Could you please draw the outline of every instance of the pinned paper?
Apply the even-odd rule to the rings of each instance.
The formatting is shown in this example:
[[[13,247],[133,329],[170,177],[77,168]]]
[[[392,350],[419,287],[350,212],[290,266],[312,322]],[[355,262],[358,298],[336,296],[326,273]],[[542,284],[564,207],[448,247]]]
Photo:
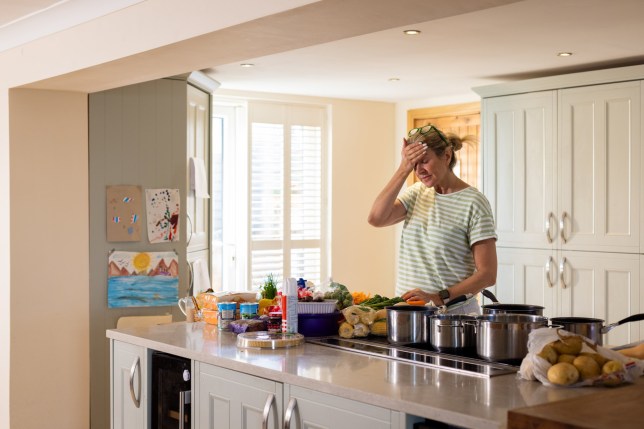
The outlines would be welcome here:
[[[142,189],[138,186],[128,185],[106,186],[106,207],[107,211],[106,215],[107,219],[106,226],[107,242],[128,242],[141,240],[141,235],[140,214],[142,210]]]
[[[179,224],[180,202],[178,189],[146,189],[146,207],[148,238],[150,243],[158,243],[176,241],[179,239]]]
[[[190,178],[191,188],[195,193],[195,197],[200,198],[209,198],[208,189],[208,178],[205,166],[204,160],[200,158],[190,157]]]

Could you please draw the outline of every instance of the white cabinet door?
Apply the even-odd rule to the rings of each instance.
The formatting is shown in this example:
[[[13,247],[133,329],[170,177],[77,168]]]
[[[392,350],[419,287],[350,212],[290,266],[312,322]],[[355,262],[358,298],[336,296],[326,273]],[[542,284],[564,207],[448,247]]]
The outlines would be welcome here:
[[[210,95],[203,91],[191,85],[187,85],[187,163],[191,157],[203,160],[205,166],[207,182],[210,178]],[[210,199],[196,198],[190,187],[190,167],[188,163],[187,170],[189,174],[187,178],[188,182],[187,205],[187,229],[188,252],[200,250],[208,248],[210,219]],[[210,186],[208,182],[208,192],[210,193]]]
[[[604,320],[605,324],[616,322],[641,311],[640,280],[640,255],[630,254],[567,251],[560,252],[559,265],[561,269],[558,287],[559,303],[557,315],[565,317],[569,316],[590,317]],[[603,339],[605,345],[621,345],[642,339],[640,323],[634,322],[621,325],[611,330]]]
[[[557,272],[557,262],[555,252],[549,250],[505,248],[497,248],[498,269],[497,276],[497,284],[491,289],[500,303],[526,304],[544,306],[544,316],[551,317],[555,315],[557,294],[556,293],[558,281]]]
[[[561,90],[559,111],[560,135],[559,142],[560,176],[558,216],[564,227],[560,231],[560,245],[563,249],[639,253],[640,172],[640,82],[622,83]]]
[[[497,247],[520,247],[553,248],[552,238],[557,234],[555,222],[556,205],[556,133],[555,129],[556,113],[556,91],[541,92],[484,99],[483,112],[484,120],[483,134],[484,183],[483,191],[490,201],[496,221],[498,238]],[[546,226],[550,220],[550,231]]]
[[[112,406],[111,423],[111,429],[137,429],[146,428],[148,423],[147,408],[147,353],[145,348],[112,340],[112,360],[111,401]]]
[[[285,385],[286,396],[289,403],[284,414],[284,421],[291,429],[354,429],[358,428],[381,429],[388,429],[397,428],[399,424],[399,418],[398,413],[388,409],[366,404],[356,401],[342,398],[332,395],[311,390],[297,386]]]
[[[265,418],[269,428],[278,429],[281,425],[281,418],[283,406],[282,384],[276,382],[199,362],[195,362],[194,395],[195,400],[193,405],[195,428],[202,429],[239,429],[262,428]]]

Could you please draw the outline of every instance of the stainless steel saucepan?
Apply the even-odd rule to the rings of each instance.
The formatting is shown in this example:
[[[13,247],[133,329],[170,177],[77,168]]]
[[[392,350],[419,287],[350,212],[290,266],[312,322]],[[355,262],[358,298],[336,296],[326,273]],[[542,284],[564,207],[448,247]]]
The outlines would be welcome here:
[[[560,325],[567,331],[589,338],[599,345],[603,345],[603,334],[607,333],[612,329],[622,324],[630,322],[644,320],[644,313],[632,315],[614,323],[604,326],[604,320],[596,318],[576,317],[559,317],[551,318],[550,321],[552,325]]]
[[[493,293],[487,290],[483,290],[481,293],[486,297],[490,299],[494,303],[483,305],[481,307],[483,314],[522,314],[543,316],[544,307],[542,306],[525,304],[504,304],[499,302]]]

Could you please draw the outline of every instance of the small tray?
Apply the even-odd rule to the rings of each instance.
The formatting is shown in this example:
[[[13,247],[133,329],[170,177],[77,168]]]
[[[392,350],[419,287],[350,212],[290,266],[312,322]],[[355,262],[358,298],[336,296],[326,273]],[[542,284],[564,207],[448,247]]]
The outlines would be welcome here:
[[[290,333],[276,333],[264,331],[258,331],[254,332],[248,332],[237,334],[237,346],[241,348],[267,348],[272,349],[292,347],[297,346],[304,343],[304,336],[298,333],[288,334]]]
[[[298,314],[318,314],[333,313],[336,309],[337,300],[326,300],[319,302],[298,302],[297,309]]]

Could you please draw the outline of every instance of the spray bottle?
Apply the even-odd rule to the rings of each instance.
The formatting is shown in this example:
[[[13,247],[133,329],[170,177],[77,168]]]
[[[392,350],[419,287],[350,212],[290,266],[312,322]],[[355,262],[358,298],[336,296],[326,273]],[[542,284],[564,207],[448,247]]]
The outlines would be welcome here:
[[[297,289],[298,289],[296,280],[293,278],[285,278],[282,293],[282,301],[281,305],[282,309],[282,333],[297,333],[298,329],[298,321],[297,306],[298,298]]]

